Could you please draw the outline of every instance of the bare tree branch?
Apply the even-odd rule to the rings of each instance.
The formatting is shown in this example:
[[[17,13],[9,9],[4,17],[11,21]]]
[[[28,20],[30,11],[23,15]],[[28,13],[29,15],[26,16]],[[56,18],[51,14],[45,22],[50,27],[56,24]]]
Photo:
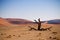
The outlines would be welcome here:
[[[40,18],[39,17],[38,22],[40,22]]]
[[[35,20],[34,19],[35,23],[39,23]]]

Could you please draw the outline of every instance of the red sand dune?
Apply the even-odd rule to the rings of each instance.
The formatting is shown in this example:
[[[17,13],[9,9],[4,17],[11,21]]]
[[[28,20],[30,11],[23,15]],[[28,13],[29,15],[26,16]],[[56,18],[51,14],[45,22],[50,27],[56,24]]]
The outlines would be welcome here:
[[[16,25],[23,24],[35,23],[29,20],[24,19],[14,18],[5,18],[5,21],[6,19],[9,23],[14,24],[18,24]]]
[[[0,25],[7,26],[19,25],[18,26],[21,24],[26,24],[29,23],[27,24],[32,23],[34,22],[28,20],[15,18],[1,18],[0,16]]]
[[[15,25],[19,26],[21,23],[21,25],[24,24],[35,24],[35,22],[29,20],[16,18],[1,18],[0,16],[0,26],[3,26],[1,25],[6,26],[15,26]],[[41,20],[42,24],[43,25],[47,26],[48,25],[52,25],[50,24],[46,24],[49,22],[45,21],[46,22],[42,21]]]
[[[7,26],[11,26],[13,24],[11,24],[6,20],[2,18],[0,18],[0,25]]]

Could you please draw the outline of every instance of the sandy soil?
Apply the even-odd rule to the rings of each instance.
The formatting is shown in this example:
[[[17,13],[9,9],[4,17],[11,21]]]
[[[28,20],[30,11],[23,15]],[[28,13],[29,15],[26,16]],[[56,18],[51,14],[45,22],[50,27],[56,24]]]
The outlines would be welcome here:
[[[33,30],[29,31],[30,28],[27,26],[29,26],[33,27],[37,29],[37,25],[35,24],[24,24],[26,25],[14,26],[10,26],[6,27],[4,26],[0,26],[0,40],[60,40],[60,25],[56,24],[55,25],[49,24],[42,24],[42,27],[45,28],[52,27],[50,32],[49,30],[43,31],[39,31]]]

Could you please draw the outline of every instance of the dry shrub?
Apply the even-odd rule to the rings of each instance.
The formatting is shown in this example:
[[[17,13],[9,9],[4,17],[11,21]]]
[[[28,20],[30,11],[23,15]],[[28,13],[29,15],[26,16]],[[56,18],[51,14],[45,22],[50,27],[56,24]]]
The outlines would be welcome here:
[[[5,38],[11,38],[13,36],[9,35]]]

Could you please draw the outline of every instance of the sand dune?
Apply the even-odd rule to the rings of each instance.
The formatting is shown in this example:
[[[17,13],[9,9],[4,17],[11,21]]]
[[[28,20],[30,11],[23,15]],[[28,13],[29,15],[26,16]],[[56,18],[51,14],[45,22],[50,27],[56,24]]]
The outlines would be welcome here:
[[[13,25],[9,23],[8,22],[8,21],[2,18],[0,18],[0,25],[9,26]]]
[[[51,31],[48,30],[44,31],[37,31],[33,30],[29,31],[30,28],[27,26],[30,26],[36,28],[37,28],[37,24],[25,24],[25,27],[24,25],[20,26],[17,26],[13,27],[15,26],[9,27],[0,27],[0,40],[60,40],[60,25],[58,25],[54,24],[56,25],[48,24],[44,25],[46,24],[42,24],[43,29],[44,28],[47,28],[51,26],[52,26]]]
[[[0,25],[7,26],[19,26],[23,24],[34,24],[34,22],[27,20],[23,19],[11,18],[0,18]]]

